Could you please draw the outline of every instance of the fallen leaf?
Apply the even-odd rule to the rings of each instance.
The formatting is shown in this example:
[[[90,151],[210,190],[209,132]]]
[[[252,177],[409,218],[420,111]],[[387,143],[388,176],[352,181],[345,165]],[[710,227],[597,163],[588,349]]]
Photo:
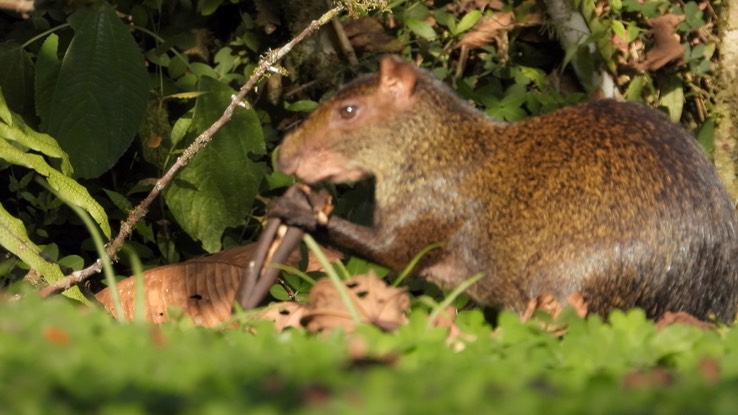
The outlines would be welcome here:
[[[280,332],[289,327],[296,328],[302,328],[300,321],[305,315],[307,311],[307,305],[294,302],[287,301],[285,302],[281,302],[273,303],[264,308],[262,312],[258,315],[260,319],[274,321],[276,329]]]
[[[431,324],[435,327],[440,327],[448,329],[448,332],[446,340],[447,345],[452,347],[454,351],[459,352],[464,350],[467,341],[474,341],[477,337],[466,333],[465,333],[457,326],[455,322],[457,314],[457,310],[451,306],[447,306]]]
[[[653,38],[653,43],[650,49],[646,53],[644,59],[635,64],[635,68],[640,71],[652,71],[657,70],[674,60],[681,59],[683,56],[685,48],[680,42],[680,38],[676,31],[676,27],[686,19],[684,15],[667,14],[649,20],[647,23],[651,28],[650,32]]]
[[[530,320],[536,311],[541,311],[547,314],[551,317],[551,322],[540,321],[540,324],[542,329],[557,336],[561,336],[566,333],[567,327],[555,321],[565,307],[573,307],[577,315],[581,318],[585,318],[588,312],[588,307],[585,299],[582,294],[577,292],[569,295],[566,300],[566,304],[562,305],[557,298],[550,294],[542,294],[535,298],[530,300],[526,308],[521,315],[521,320],[526,321]]]
[[[375,17],[364,17],[347,22],[343,24],[343,28],[353,47],[357,49],[364,49],[371,52],[388,53],[398,52],[402,50],[404,46],[399,40],[389,34],[380,21]]]
[[[720,375],[720,365],[718,361],[714,358],[704,357],[699,363],[698,367],[699,371],[703,378],[707,383],[711,385],[716,383],[719,379]]]
[[[373,324],[386,331],[394,330],[407,321],[405,314],[410,304],[406,290],[389,286],[371,272],[366,275],[356,276],[344,282],[346,288],[351,300],[359,315],[361,322]],[[350,333],[356,326],[338,291],[329,278],[325,278],[318,281],[310,290],[309,310],[301,322],[310,332],[321,332],[341,328]]]
[[[685,312],[682,311],[678,312],[666,312],[656,323],[656,328],[660,330],[670,325],[677,324],[683,324],[699,328],[704,331],[715,327],[715,324],[701,320]]]
[[[218,325],[231,317],[232,305],[236,291],[252,257],[255,245],[251,244],[210,255],[197,258],[181,263],[158,267],[144,271],[144,313],[147,321],[159,324],[169,320],[169,308],[180,308],[198,325],[209,327]],[[129,277],[117,283],[125,318],[129,320],[135,316],[135,277]],[[114,313],[114,308],[109,288],[107,288],[95,294],[97,299],[107,311]],[[314,256],[309,253],[307,271],[314,271],[322,269]],[[294,252],[287,261],[288,265],[297,266],[299,259],[299,252]],[[335,260],[341,257],[336,250],[324,250],[329,258]]]
[[[625,375],[624,380],[624,387],[631,389],[640,389],[667,385],[673,382],[674,378],[673,373],[662,367],[657,367],[647,370],[642,370]]]
[[[515,16],[513,12],[498,12],[490,16],[482,17],[473,28],[462,37],[457,46],[465,46],[469,48],[474,48],[490,44],[495,42],[499,45],[503,43],[507,45],[506,33],[514,27]]]
[[[56,327],[48,327],[44,329],[43,336],[50,342],[56,345],[61,346],[68,346],[70,342],[69,335],[63,330]]]

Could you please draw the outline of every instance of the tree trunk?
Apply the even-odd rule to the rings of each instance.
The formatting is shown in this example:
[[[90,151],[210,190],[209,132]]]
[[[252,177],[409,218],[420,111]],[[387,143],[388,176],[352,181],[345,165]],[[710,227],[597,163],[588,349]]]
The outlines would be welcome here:
[[[738,81],[738,4],[731,2],[726,2],[722,9],[722,20],[724,24],[721,34],[719,72],[717,77],[718,91],[716,110],[720,117],[718,127],[715,132],[714,141],[714,158],[717,169],[731,196],[734,203],[738,200],[738,184],[736,180],[736,142],[738,138],[738,89],[736,85]]]

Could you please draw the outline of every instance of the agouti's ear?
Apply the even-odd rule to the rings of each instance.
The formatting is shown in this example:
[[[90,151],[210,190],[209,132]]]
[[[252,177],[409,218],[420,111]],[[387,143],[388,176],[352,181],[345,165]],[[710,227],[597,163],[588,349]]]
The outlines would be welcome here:
[[[395,100],[403,101],[410,98],[413,93],[418,74],[414,65],[406,62],[396,55],[385,55],[380,59],[379,80],[379,88],[382,93],[388,94]]]

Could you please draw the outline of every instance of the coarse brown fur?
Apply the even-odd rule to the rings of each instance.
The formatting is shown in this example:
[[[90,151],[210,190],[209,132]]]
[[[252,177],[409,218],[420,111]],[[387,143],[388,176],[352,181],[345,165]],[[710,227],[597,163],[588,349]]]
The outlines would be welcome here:
[[[467,291],[470,296],[483,304],[523,311],[529,300],[548,293],[564,301],[570,293],[582,293],[590,311],[605,314],[615,308],[641,307],[654,319],[669,311],[686,311],[700,318],[716,317],[723,322],[735,318],[738,287],[738,223],[735,210],[713,168],[692,137],[657,111],[638,104],[601,100],[581,104],[512,124],[497,123],[466,103],[430,74],[392,56],[381,60],[379,73],[358,79],[319,106],[303,125],[286,137],[280,151],[279,168],[310,183],[326,180],[337,182],[354,181],[369,175],[376,177],[374,224],[368,228],[332,216],[325,229],[337,244],[398,270],[405,266],[416,253],[432,243],[443,242],[444,248],[433,251],[420,264],[419,274],[447,289],[478,273],[485,277]],[[311,229],[318,225],[293,201],[282,201],[271,213],[291,223]]]

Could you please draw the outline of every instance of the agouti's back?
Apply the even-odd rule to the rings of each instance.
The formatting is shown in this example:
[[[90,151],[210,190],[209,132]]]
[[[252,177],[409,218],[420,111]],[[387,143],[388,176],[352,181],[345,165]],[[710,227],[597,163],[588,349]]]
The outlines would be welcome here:
[[[603,100],[582,104],[513,124],[495,123],[465,103],[426,72],[392,57],[385,57],[378,74],[355,81],[319,107],[303,125],[285,139],[280,156],[280,168],[311,182],[356,180],[369,174],[376,178],[374,226],[363,227],[332,216],[325,230],[337,243],[396,269],[405,266],[413,255],[429,244],[444,241],[445,245],[421,262],[419,274],[444,287],[452,287],[480,271],[486,276],[467,291],[478,302],[523,311],[530,300],[547,293],[563,302],[571,293],[582,293],[590,311],[605,314],[613,308],[641,307],[654,319],[667,311],[686,311],[704,319],[712,315],[725,322],[734,320],[738,298],[738,223],[734,207],[706,157],[690,135],[658,112],[640,105]]]

